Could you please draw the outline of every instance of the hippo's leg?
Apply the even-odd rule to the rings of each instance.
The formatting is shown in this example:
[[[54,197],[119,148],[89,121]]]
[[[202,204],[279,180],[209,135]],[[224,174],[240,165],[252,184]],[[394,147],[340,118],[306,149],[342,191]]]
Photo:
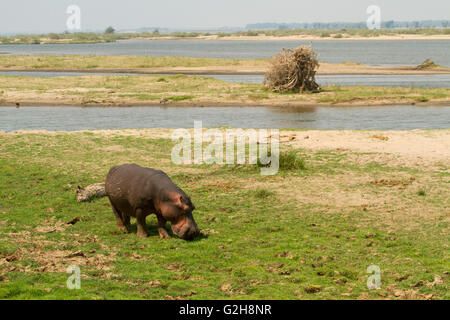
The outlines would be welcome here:
[[[122,214],[111,202],[112,209],[115,215],[117,224],[119,230],[122,231],[128,232],[127,225],[127,224],[124,223],[124,216],[126,215]],[[128,224],[129,226],[129,216],[128,218]]]
[[[148,237],[148,234],[146,230],[146,216],[142,210],[138,208],[135,212],[137,225],[137,236],[143,238]]]
[[[162,216],[158,215],[157,214],[158,224],[158,229],[159,237],[162,239],[167,239],[171,238],[167,231],[165,227],[166,225],[166,221]]]
[[[130,224],[130,216],[123,214],[122,215],[122,219],[123,223],[127,229],[129,228]]]

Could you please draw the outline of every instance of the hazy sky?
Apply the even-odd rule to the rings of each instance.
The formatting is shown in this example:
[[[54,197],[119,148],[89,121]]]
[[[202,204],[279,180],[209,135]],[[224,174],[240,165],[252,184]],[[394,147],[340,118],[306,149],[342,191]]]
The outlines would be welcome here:
[[[111,25],[117,29],[121,29],[158,26],[172,28],[195,27],[244,26],[249,23],[266,22],[321,22],[342,21],[355,22],[367,20],[366,8],[372,4],[381,6],[382,20],[399,20],[450,19],[450,0],[312,0],[197,0],[94,0],[0,0],[0,33],[33,32],[60,32],[66,30],[66,21],[68,17],[66,10],[69,5],[76,4],[81,8],[81,24],[82,30],[102,30]]]

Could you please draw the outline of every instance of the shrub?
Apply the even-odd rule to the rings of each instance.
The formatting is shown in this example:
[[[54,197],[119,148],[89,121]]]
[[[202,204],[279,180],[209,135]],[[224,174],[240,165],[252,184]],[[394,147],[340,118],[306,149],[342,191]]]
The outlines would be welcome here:
[[[244,34],[247,36],[258,36],[258,32],[256,31],[248,31]]]
[[[423,63],[417,66],[416,67],[417,70],[433,69],[434,68],[440,67],[440,66],[430,59],[426,59]]]
[[[195,98],[195,96],[191,95],[179,95],[181,96],[176,96],[168,97],[167,100],[173,101],[177,101],[190,100]]]
[[[58,40],[61,39],[62,36],[59,34],[53,33],[51,33],[48,35],[50,39],[54,40]]]
[[[319,65],[316,54],[311,47],[305,46],[300,46],[294,50],[283,48],[281,52],[275,55],[270,61],[271,65],[265,75],[264,84],[270,88],[273,92],[290,92],[317,91],[319,87],[315,80],[316,69]]]
[[[254,191],[254,196],[257,198],[261,198],[263,199],[274,196],[275,194],[275,192],[265,189],[258,189]]]
[[[279,168],[284,171],[297,170],[305,170],[306,168],[305,163],[305,159],[301,158],[297,151],[293,150],[289,150],[291,151],[280,151],[279,156]],[[262,164],[258,158],[258,167],[265,167],[270,166],[270,164],[266,165]],[[269,153],[269,157],[271,155],[270,151]]]
[[[104,33],[107,34],[113,34],[115,33],[115,29],[113,27],[109,26],[105,31]]]
[[[290,150],[292,151],[280,152],[279,159],[279,164],[281,169],[284,170],[304,170],[305,168],[305,162],[303,158],[301,158],[295,150]]]

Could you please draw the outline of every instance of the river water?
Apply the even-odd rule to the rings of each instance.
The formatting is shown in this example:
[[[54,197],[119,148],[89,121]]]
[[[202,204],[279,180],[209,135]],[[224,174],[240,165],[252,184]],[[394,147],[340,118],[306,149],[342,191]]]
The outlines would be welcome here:
[[[429,58],[439,64],[450,67],[450,40],[344,40],[296,41],[248,41],[240,40],[234,41],[206,40],[125,40],[112,43],[82,44],[55,44],[33,45],[0,45],[0,53],[5,54],[51,55],[71,54],[114,55],[165,56],[211,57],[224,58],[246,58],[250,59],[270,57],[283,48],[294,48],[300,45],[312,45],[318,54],[320,61],[333,63],[350,62],[356,62],[369,65],[416,65],[422,63],[425,59]]]
[[[387,130],[434,129],[450,128],[450,107],[440,106],[413,106],[347,107],[300,107],[296,108],[284,107],[165,107],[158,106],[137,107],[65,107],[0,107],[0,130],[9,131],[32,129],[61,130],[69,131],[93,129],[155,128],[190,128],[194,126],[194,121],[202,121],[204,127],[216,127],[269,128],[325,129],[364,129]]]
[[[30,107],[22,108],[0,107],[0,130],[11,131],[23,129],[69,130],[95,129],[149,128],[160,127],[173,128],[193,126],[194,120],[202,120],[205,127],[228,126],[232,127],[322,129],[376,129],[385,130],[430,129],[450,128],[450,107],[436,106],[332,107],[305,107],[299,108],[275,107],[163,107],[159,106],[137,107],[65,107]],[[294,48],[300,45],[310,45],[311,41],[256,41],[148,40],[131,40],[112,43],[90,44],[40,45],[0,45],[0,54],[56,55],[63,54],[178,56],[232,58],[266,58],[271,56],[283,47]],[[318,52],[320,61],[338,63],[350,61],[370,65],[416,65],[429,58],[439,64],[450,67],[450,40],[409,40],[397,41],[365,40],[352,40],[328,41],[312,41],[313,48]],[[323,75],[316,78],[321,85],[373,85],[436,88],[450,88],[450,75],[389,76],[379,75]],[[209,75],[216,78],[231,82],[261,83],[263,78],[259,76]],[[84,73],[48,73],[44,72],[20,73],[14,74],[42,77],[68,75],[81,75]],[[2,73],[12,75],[15,73]]]

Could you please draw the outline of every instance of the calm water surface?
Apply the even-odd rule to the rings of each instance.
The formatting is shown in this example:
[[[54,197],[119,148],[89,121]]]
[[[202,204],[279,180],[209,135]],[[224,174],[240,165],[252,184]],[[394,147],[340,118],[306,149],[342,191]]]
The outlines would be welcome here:
[[[136,107],[69,107],[0,107],[0,130],[9,131],[29,129],[63,130],[67,131],[91,129],[157,128],[192,128],[195,120],[202,120],[204,127],[216,127],[223,126],[249,128],[287,128],[310,129],[364,129],[387,130],[432,129],[445,129],[450,128],[450,107],[438,106],[394,106],[372,107],[301,107],[297,108],[275,107],[165,107],[158,106]]]
[[[10,54],[47,55],[73,54],[158,56],[178,56],[201,57],[234,58],[266,58],[270,57],[284,47],[289,48],[294,48],[300,45],[310,45],[311,41],[263,41],[185,40],[126,40],[113,43],[83,44],[7,45],[0,45],[0,52]],[[329,40],[312,41],[312,47],[318,52],[320,61],[335,63],[348,62],[357,62],[370,65],[416,65],[422,63],[425,59],[430,58],[438,64],[450,67],[450,40],[341,40],[337,41]]]

